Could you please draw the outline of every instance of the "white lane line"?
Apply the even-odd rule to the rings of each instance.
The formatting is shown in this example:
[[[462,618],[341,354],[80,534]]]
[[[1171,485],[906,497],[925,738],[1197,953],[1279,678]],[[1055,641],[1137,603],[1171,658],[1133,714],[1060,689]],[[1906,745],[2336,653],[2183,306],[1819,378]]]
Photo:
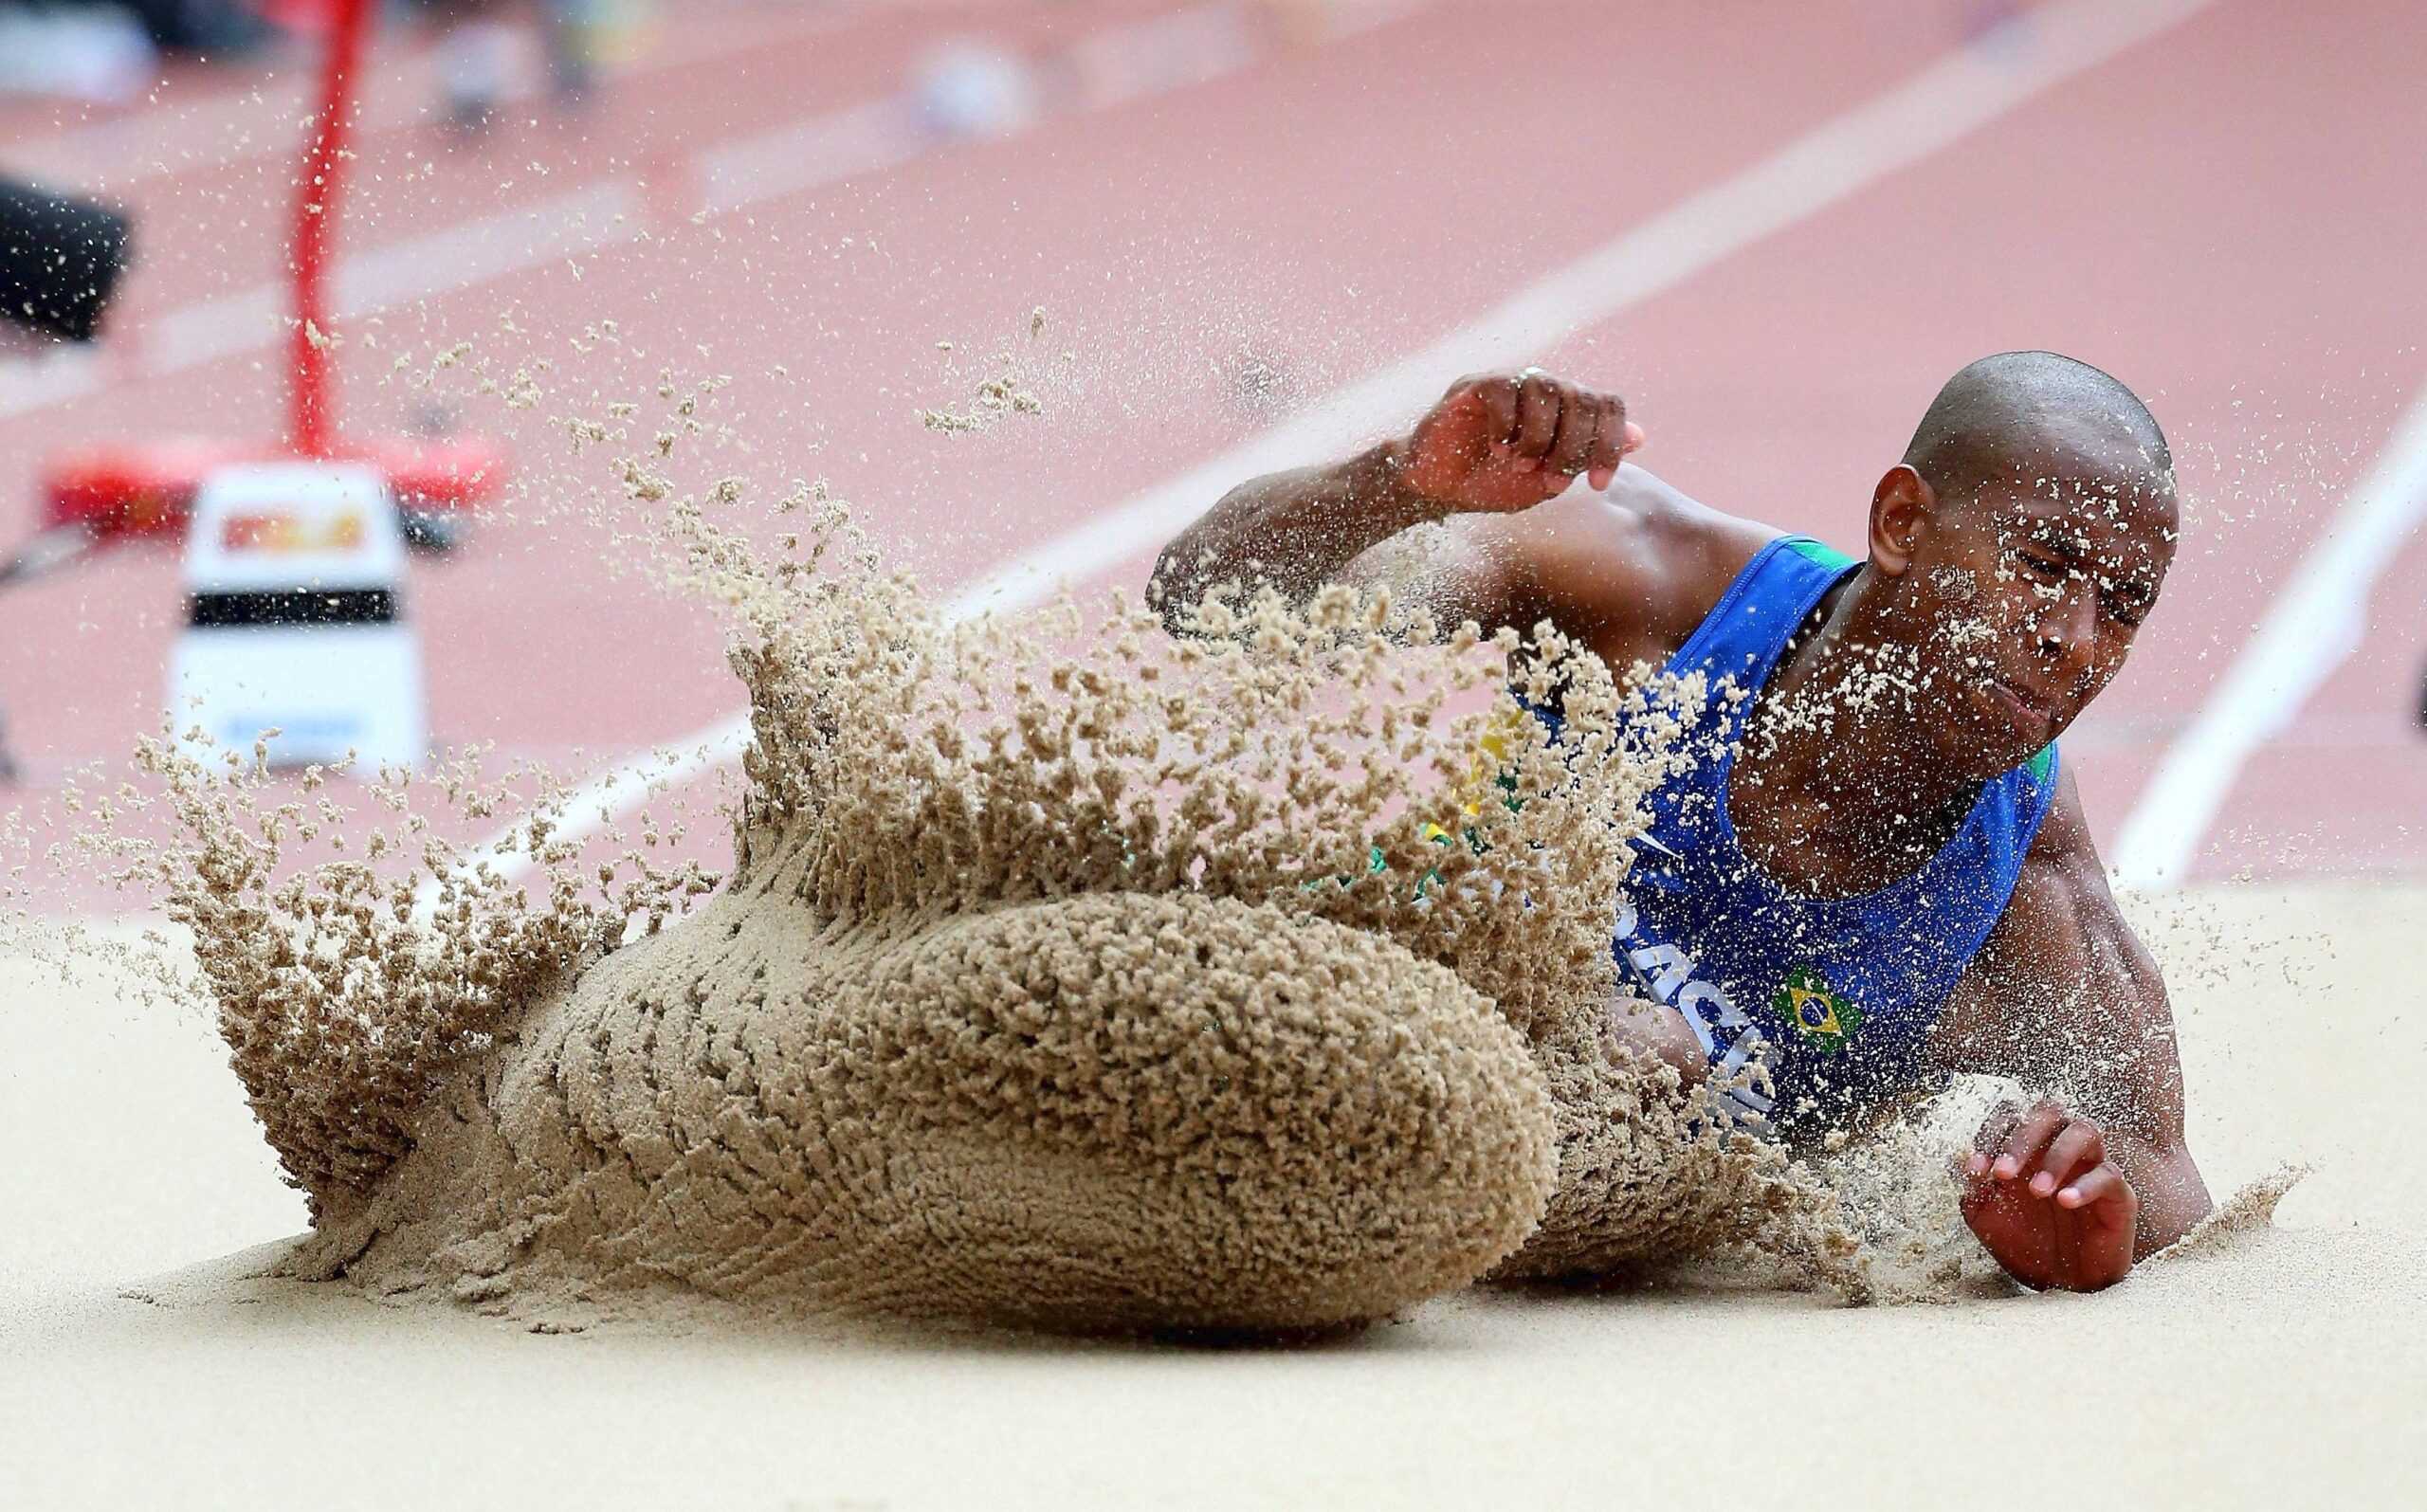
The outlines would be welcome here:
[[[52,350],[31,357],[0,364],[0,417],[48,407],[93,392],[102,388],[108,369],[103,355],[88,345],[61,343]]]
[[[374,248],[343,262],[335,282],[337,314],[350,319],[468,287],[637,237],[642,232],[640,187],[627,181],[606,181],[532,205]],[[286,337],[288,295],[284,286],[265,284],[174,310],[152,322],[143,332],[144,373],[154,376],[174,373],[219,358],[257,351]]]
[[[1156,547],[1245,478],[1339,454],[1374,430],[1409,417],[1461,373],[1519,361],[1580,327],[1608,319],[1768,235],[1818,211],[1960,139],[2016,106],[2205,9],[2215,0],[2065,0],[2030,13],[2029,47],[1963,52],[1940,60],[1893,88],[1805,134],[1770,157],[1704,191],[1525,288],[1496,308],[1292,418],[990,571],[948,600],[946,619],[1030,608],[1047,599],[1061,584],[1100,574]],[[568,799],[555,836],[576,841],[611,827],[649,793],[737,759],[750,739],[747,715],[732,718],[604,774]],[[488,865],[511,878],[530,866],[508,829],[475,848],[467,866]]]
[[[703,150],[693,161],[709,213],[721,214],[787,194],[817,188],[850,175],[887,169],[917,155],[924,143],[911,103],[889,97]]]
[[[338,315],[351,319],[471,288],[522,271],[639,238],[645,229],[643,188],[630,180],[607,180],[539,202],[361,251],[339,263],[334,291]],[[170,376],[218,359],[268,350],[286,338],[289,297],[285,284],[265,282],[173,309],[113,339],[125,351],[124,369],[108,373],[112,381]],[[0,420],[37,412],[94,393],[103,382],[100,362],[54,360],[0,365]]]
[[[173,100],[116,118],[101,119],[4,144],[11,171],[63,188],[118,194],[153,179],[300,153],[319,85],[314,54],[306,49],[296,64],[246,87],[240,84],[182,104]],[[604,68],[606,85],[643,82],[652,74],[772,46],[790,46],[880,12],[855,6],[739,31],[703,32],[677,26],[660,27],[643,49]],[[365,82],[356,130],[374,134],[429,124],[437,117],[438,88],[429,51],[382,50]],[[544,92],[536,64],[507,84],[500,102],[515,103]]]
[[[362,316],[420,299],[453,294],[564,258],[638,240],[653,199],[642,182],[628,178],[603,180],[552,198],[353,254],[338,268],[337,294],[340,315]],[[959,145],[922,127],[910,101],[889,96],[732,139],[692,154],[678,175],[703,196],[710,216],[739,209]],[[1068,115],[1201,82],[1252,58],[1248,22],[1234,0],[1212,0],[1183,11],[1109,27],[1074,43],[1072,55],[1098,58],[1097,82]],[[285,338],[286,286],[265,282],[167,311],[118,339],[134,355],[127,371],[111,376],[143,378],[173,374],[219,358],[267,351]],[[102,381],[94,363],[55,361],[0,364],[0,419],[34,413],[93,393]]]
[[[1881,96],[1811,131],[1767,159],[1691,196],[1635,228],[1523,289],[1500,306],[1229,451],[1002,565],[985,581],[995,591],[1032,576],[1079,578],[1112,567],[1173,535],[1230,487],[1249,477],[1339,454],[1383,428],[1410,417],[1461,373],[1528,358],[1572,332],[1627,311],[1738,251],[1942,149],[2023,102],[2206,8],[2215,0],[2071,0],[2034,14],[2035,51],[2013,64],[1974,52],[1944,58]]]
[[[2369,600],[2378,581],[2427,517],[2427,390],[2421,390],[2363,481],[2348,494],[2192,722],[2168,749],[2122,830],[2114,863],[2118,886],[2149,894],[2181,887],[2202,842],[2252,753],[2285,728],[2334,670],[2357,649],[2365,635]]]

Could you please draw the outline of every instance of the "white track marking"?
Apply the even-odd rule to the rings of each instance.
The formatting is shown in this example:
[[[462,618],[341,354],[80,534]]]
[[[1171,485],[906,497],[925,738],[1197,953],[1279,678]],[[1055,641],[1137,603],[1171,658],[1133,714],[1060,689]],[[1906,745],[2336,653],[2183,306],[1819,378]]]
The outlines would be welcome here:
[[[2119,887],[2148,893],[2171,891],[2182,885],[2195,855],[2253,751],[2286,728],[2330,674],[2358,648],[2365,633],[2369,598],[2379,579],[2427,515],[2427,390],[2414,400],[2370,470],[2345,499],[2187,729],[2170,746],[2122,830],[2114,864]]]
[[[2028,46],[1993,57],[1972,51],[1943,58],[1885,93],[1806,133],[1770,157],[1696,194],[1524,289],[1489,312],[1263,433],[995,568],[948,601],[946,619],[1034,607],[1061,585],[1107,571],[1162,543],[1240,480],[1340,453],[1380,428],[1406,420],[1462,373],[1519,361],[1580,327],[1609,319],[1738,251],[1935,153],[2030,100],[2205,9],[2215,0],[2064,0],[2030,13]],[[569,799],[555,836],[576,841],[610,828],[648,794],[738,758],[750,740],[747,716],[737,716],[603,774]],[[474,849],[471,863],[516,876],[531,865],[508,830]]]
[[[850,175],[892,167],[917,155],[923,143],[911,102],[888,97],[704,150],[695,160],[695,170],[709,213],[725,213],[786,194],[816,188]]]
[[[638,240],[652,198],[637,179],[605,179],[557,196],[354,254],[339,264],[336,281],[339,315],[354,317],[466,289],[572,256]],[[909,101],[891,96],[739,137],[694,153],[678,173],[704,196],[707,213],[720,214],[884,168],[958,144],[922,129]],[[1111,27],[1076,42],[1073,56],[1120,61],[1082,77],[1113,79],[1086,92],[1074,110],[1083,112],[1198,82],[1252,58],[1247,23],[1234,0],[1214,0],[1189,9]],[[117,339],[135,355],[126,377],[169,376],[218,358],[267,351],[285,338],[288,292],[284,282],[265,282],[168,311]],[[35,412],[88,395],[100,382],[91,362],[0,362],[0,419]]]
[[[639,183],[610,179],[556,197],[356,253],[338,264],[334,290],[338,315],[351,319],[427,298],[455,293],[500,278],[635,239],[643,233],[645,194]],[[128,352],[127,371],[109,373],[113,379],[168,377],[217,359],[270,350],[287,337],[290,294],[284,283],[262,283],[167,311],[114,340]],[[101,387],[100,363],[54,360],[0,365],[0,420],[39,411],[88,395]]]
[[[350,319],[490,281],[635,238],[641,233],[642,196],[637,184],[609,180],[532,205],[377,247],[344,261],[335,281],[336,315]],[[146,375],[170,375],[218,358],[252,352],[286,338],[288,292],[282,284],[260,286],[181,308],[153,321],[143,333]]]
[[[1420,410],[1460,373],[1527,358],[1570,333],[1628,310],[1741,249],[1943,148],[2024,101],[2207,8],[2214,0],[2073,0],[2034,14],[2035,51],[2011,65],[1966,53],[1937,62],[1894,89],[1816,128],[1770,157],[1701,192],[1524,289],[1504,303],[1376,373],[1336,392],[1320,404],[997,568],[974,590],[991,605],[1013,584],[1036,577],[1075,580],[1113,567],[1167,538],[1240,480],[1333,456]]]
[[[301,64],[264,78],[252,87],[224,90],[184,104],[173,102],[120,118],[99,120],[5,144],[11,172],[57,185],[119,194],[154,179],[230,166],[254,159],[293,156],[300,149],[319,97],[317,55],[306,51]],[[609,86],[675,68],[800,41],[879,13],[853,6],[744,32],[704,33],[678,26],[666,27],[634,57],[608,64],[602,82]],[[366,72],[356,131],[374,133],[430,124],[438,97],[429,54],[385,54]],[[500,102],[513,103],[544,92],[542,86],[526,76],[510,82]]]
[[[0,364],[0,417],[47,407],[96,392],[102,388],[107,371],[102,354],[84,344],[59,343],[55,349],[33,357]]]

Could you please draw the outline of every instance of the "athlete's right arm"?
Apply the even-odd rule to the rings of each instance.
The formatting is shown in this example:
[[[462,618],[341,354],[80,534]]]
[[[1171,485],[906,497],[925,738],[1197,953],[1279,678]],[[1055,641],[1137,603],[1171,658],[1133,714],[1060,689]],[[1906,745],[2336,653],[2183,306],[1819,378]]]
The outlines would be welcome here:
[[[1240,485],[1164,548],[1149,585],[1148,599],[1177,633],[1208,588],[1232,582],[1250,593],[1268,587],[1302,603],[1377,545],[1414,526],[1463,515],[1513,515],[1560,495],[1580,475],[1606,487],[1624,454],[1641,445],[1641,431],[1626,420],[1622,400],[1529,370],[1516,374],[1481,374],[1459,379],[1406,437],[1385,442],[1339,463],[1266,475]],[[1489,550],[1470,534],[1432,555],[1405,585],[1442,619],[1507,623],[1516,582],[1509,553]]]
[[[1392,588],[1396,603],[1427,607],[1443,625],[1474,620],[1487,630],[1549,618],[1606,654],[1658,656],[1692,627],[1769,531],[1707,513],[1648,477],[1629,487],[1630,505],[1600,515],[1596,527],[1528,526],[1524,513],[1566,491],[1579,475],[1607,491],[1623,458],[1644,443],[1620,399],[1532,371],[1460,378],[1411,433],[1335,464],[1268,475],[1240,485],[1164,549],[1149,586],[1149,601],[1177,634],[1207,588],[1231,581],[1250,592],[1268,586],[1297,603],[1334,580]],[[1706,1053],[1676,1008],[1622,995],[1606,1023],[1614,1043],[1673,1066],[1688,1085],[1707,1072]],[[1393,540],[1418,524],[1447,523],[1432,539]]]

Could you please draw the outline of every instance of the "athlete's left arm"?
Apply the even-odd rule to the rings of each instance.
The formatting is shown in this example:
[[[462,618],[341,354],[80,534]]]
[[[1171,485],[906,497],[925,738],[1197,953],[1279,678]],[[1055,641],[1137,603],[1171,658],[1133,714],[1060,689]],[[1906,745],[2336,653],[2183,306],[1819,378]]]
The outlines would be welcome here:
[[[2120,1281],[2135,1260],[2174,1241],[2209,1211],[2212,1200],[2185,1144],[2182,1080],[2170,1008],[2159,967],[2122,916],[2108,886],[2069,771],[2030,850],[2005,913],[1959,985],[1933,1035],[1932,1051],[1944,1069],[2006,1074],[2051,1095],[2034,1107],[2002,1107],[1983,1125],[1965,1172],[1964,1216],[2001,1265],[2028,1284],[2089,1290]]]

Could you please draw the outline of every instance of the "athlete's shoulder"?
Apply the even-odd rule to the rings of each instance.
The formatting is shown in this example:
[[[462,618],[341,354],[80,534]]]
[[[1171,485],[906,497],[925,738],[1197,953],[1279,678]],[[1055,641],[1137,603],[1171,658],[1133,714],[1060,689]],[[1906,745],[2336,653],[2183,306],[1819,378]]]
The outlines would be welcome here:
[[[1620,468],[1608,488],[1585,493],[1585,499],[1597,506],[1609,530],[1625,540],[1628,550],[1670,581],[1709,583],[1709,600],[1714,604],[1728,583],[1763,546],[1785,533],[1764,523],[1725,513],[1700,502],[1649,471],[1628,464]]]
[[[1628,464],[1606,489],[1578,488],[1523,516],[1527,557],[1546,611],[1617,665],[1663,659],[1685,643],[1747,562],[1781,531],[1706,506],[1643,468]]]

